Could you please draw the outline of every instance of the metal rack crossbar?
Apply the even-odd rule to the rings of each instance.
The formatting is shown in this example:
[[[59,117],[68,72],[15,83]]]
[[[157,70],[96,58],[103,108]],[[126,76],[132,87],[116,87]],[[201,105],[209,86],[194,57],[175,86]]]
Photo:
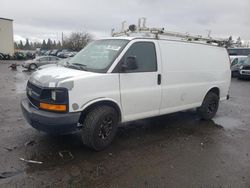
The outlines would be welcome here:
[[[138,22],[138,26],[134,25],[130,25],[128,29],[124,29],[125,27],[125,23],[127,22],[122,22],[122,30],[119,32],[114,32],[114,30],[113,29],[111,33],[112,37],[127,36],[131,36],[131,34],[136,34],[140,33],[142,34],[146,34],[149,36],[153,35],[154,38],[159,39],[160,36],[165,36],[179,38],[183,40],[190,41],[204,42],[210,44],[215,44],[219,46],[226,46],[228,42],[228,39],[216,39],[209,36],[207,37],[203,37],[200,35],[191,35],[187,33],[185,34],[177,32],[167,31],[164,30],[164,28],[149,28],[145,26],[146,24],[146,18],[140,18]]]

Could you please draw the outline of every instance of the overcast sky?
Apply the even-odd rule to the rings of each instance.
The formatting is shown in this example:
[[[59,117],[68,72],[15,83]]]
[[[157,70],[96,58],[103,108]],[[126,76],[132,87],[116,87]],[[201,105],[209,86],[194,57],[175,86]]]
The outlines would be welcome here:
[[[33,41],[50,38],[54,40],[60,40],[62,31],[66,34],[75,31],[83,31],[91,33],[97,38],[110,35],[111,28],[120,29],[122,21],[126,20],[129,24],[136,23],[139,17],[147,17],[147,26],[154,27],[163,27],[168,30],[184,32],[195,34],[207,35],[208,29],[212,31],[211,35],[218,37],[227,37],[231,35],[235,37],[239,36],[245,40],[250,40],[250,0],[125,0],[121,1],[117,0],[1,0],[0,13],[0,17],[4,17],[14,19],[14,35],[16,40],[28,38]]]

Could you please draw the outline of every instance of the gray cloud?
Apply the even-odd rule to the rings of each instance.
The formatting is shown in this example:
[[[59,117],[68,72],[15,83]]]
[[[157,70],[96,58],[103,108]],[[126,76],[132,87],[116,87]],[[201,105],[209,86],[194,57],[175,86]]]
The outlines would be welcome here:
[[[233,1],[223,0],[168,0],[130,0],[126,1],[110,0],[100,1],[102,0],[61,0],[55,1],[45,0],[41,1],[27,0],[23,1],[17,0],[1,0],[0,13],[0,17],[14,18],[14,32],[16,36],[37,40],[49,37],[56,40],[59,40],[62,32],[67,33],[74,31],[85,31],[93,33],[98,37],[109,35],[111,28],[120,28],[122,20],[127,20],[128,23],[137,23],[138,17],[147,17],[148,26],[164,27],[170,30],[200,34],[206,34],[207,30],[212,30],[212,35],[222,37],[227,37],[231,35],[236,37],[240,35],[242,39],[250,40],[250,0],[244,0]]]

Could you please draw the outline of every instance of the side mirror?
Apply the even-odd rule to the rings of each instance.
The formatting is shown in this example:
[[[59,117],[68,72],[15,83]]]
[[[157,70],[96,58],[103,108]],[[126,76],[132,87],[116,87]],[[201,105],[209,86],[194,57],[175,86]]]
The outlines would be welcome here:
[[[136,57],[134,56],[130,56],[129,58],[128,56],[122,64],[121,69],[123,71],[130,70],[134,70],[138,68],[136,60]]]

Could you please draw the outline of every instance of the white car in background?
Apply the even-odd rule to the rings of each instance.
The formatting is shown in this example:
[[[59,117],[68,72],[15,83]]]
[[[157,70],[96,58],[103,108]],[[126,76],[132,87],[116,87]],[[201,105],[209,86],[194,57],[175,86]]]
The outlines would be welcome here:
[[[28,69],[30,70],[34,70],[41,66],[49,64],[56,64],[60,59],[60,58],[53,56],[40,56],[34,59],[25,61],[22,65],[23,67]]]
[[[56,63],[47,64],[39,67],[38,70],[39,70],[50,67],[57,66],[66,66],[67,65],[69,61],[72,57],[68,57],[70,58],[61,59]]]

